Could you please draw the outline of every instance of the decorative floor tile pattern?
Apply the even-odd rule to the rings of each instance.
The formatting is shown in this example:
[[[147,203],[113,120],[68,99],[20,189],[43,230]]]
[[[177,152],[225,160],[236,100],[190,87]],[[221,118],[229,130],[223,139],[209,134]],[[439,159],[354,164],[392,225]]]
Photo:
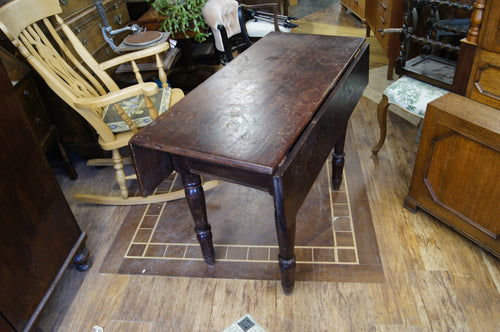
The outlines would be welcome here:
[[[216,255],[216,266],[209,268],[203,260],[194,230],[194,225],[185,200],[132,207],[99,271],[111,273],[180,276],[279,280],[280,276],[277,262],[278,250],[274,220],[274,209],[272,196],[265,192],[230,183],[222,182],[219,186],[205,193],[208,220],[212,227],[213,239]],[[356,151],[346,151],[346,167],[343,184],[338,192],[331,189],[331,161],[326,163],[297,215],[295,250],[297,261],[296,280],[372,282],[383,282],[383,274],[367,199]],[[157,189],[161,192],[181,189],[180,177],[172,176]]]
[[[359,264],[358,255],[349,204],[347,190],[345,186],[335,193],[331,188],[331,184],[328,180],[330,202],[332,238],[331,246],[296,246],[297,264],[313,263],[320,264]],[[186,260],[203,260],[198,243],[186,243],[156,242],[155,231],[159,228],[158,224],[162,222],[163,213],[168,202],[159,204],[151,204],[144,212],[127,251],[124,257],[128,259]],[[254,245],[218,244],[214,243],[217,261],[256,263],[266,263],[270,262],[277,263],[278,245]],[[327,171],[327,179],[331,180],[331,162],[325,164]],[[173,187],[180,188],[180,177],[176,175],[173,181]]]

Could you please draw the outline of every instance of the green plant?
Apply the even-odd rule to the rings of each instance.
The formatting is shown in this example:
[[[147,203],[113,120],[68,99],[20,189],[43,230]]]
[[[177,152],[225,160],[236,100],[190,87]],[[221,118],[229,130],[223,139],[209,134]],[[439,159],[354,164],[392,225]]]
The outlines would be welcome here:
[[[189,36],[188,32],[194,32],[195,36],[194,39],[199,42],[203,42],[209,36],[208,27],[202,15],[202,9],[206,1],[207,0],[148,0],[151,4],[153,8],[166,18],[162,23],[162,30],[169,31],[176,33],[184,33],[187,39]]]

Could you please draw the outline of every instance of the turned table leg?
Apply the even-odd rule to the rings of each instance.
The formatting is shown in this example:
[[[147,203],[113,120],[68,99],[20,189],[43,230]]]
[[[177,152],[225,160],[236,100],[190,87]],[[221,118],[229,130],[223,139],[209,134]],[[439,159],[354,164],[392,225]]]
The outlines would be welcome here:
[[[338,190],[341,186],[343,173],[345,155],[344,150],[346,135],[347,126],[335,144],[334,149],[332,156],[332,186],[334,190]]]
[[[286,211],[284,202],[283,191],[275,188],[274,203],[275,201],[275,219],[277,235],[279,247],[279,255],[278,255],[281,278],[282,289],[286,295],[291,295],[294,287],[295,279],[296,258],[294,252],[295,231],[296,219],[295,212]]]
[[[198,241],[200,245],[203,257],[208,266],[215,266],[215,253],[213,245],[211,229],[207,219],[204,191],[201,182],[201,177],[195,174],[180,172],[182,178],[182,182],[185,189],[186,199],[192,215],[195,225],[195,233],[196,231]]]

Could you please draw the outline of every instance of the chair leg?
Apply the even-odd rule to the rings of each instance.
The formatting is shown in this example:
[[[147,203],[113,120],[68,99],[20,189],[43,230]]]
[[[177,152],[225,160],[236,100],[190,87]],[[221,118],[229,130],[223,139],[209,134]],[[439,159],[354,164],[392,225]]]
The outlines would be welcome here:
[[[123,169],[124,166],[122,162],[122,158],[117,148],[112,151],[113,168],[114,166],[116,173],[116,180],[120,188],[120,194],[123,199],[127,199],[128,197],[128,190],[126,184],[126,177],[125,173]]]
[[[126,182],[127,179],[133,179],[137,177],[133,175],[127,177],[123,169],[124,165],[123,166],[122,157],[117,149],[112,151],[112,159],[116,174],[116,180],[120,187],[120,196],[108,196],[89,194],[74,194],[73,199],[83,202],[95,204],[114,205],[133,205],[148,204],[166,202],[183,198],[185,197],[185,191],[183,190],[171,191],[166,193],[147,196],[149,197],[135,196],[129,197]],[[203,190],[207,191],[216,187],[221,183],[217,180],[214,180],[203,183]]]
[[[389,103],[388,97],[386,95],[382,95],[382,98],[378,106],[377,112],[379,125],[380,129],[380,136],[378,144],[374,147],[372,149],[373,154],[377,154],[383,145],[385,141],[387,128],[387,114]]]

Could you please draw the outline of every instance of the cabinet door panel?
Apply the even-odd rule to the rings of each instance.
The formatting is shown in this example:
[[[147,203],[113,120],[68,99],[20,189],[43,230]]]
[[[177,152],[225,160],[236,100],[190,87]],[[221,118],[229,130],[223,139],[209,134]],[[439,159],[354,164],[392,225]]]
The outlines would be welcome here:
[[[500,234],[500,224],[491,216],[500,216],[500,179],[494,166],[500,164],[500,154],[489,147],[451,131],[449,135],[434,138],[432,153],[429,157],[429,167],[425,179],[429,191],[435,202],[466,220],[493,238],[497,238]]]

